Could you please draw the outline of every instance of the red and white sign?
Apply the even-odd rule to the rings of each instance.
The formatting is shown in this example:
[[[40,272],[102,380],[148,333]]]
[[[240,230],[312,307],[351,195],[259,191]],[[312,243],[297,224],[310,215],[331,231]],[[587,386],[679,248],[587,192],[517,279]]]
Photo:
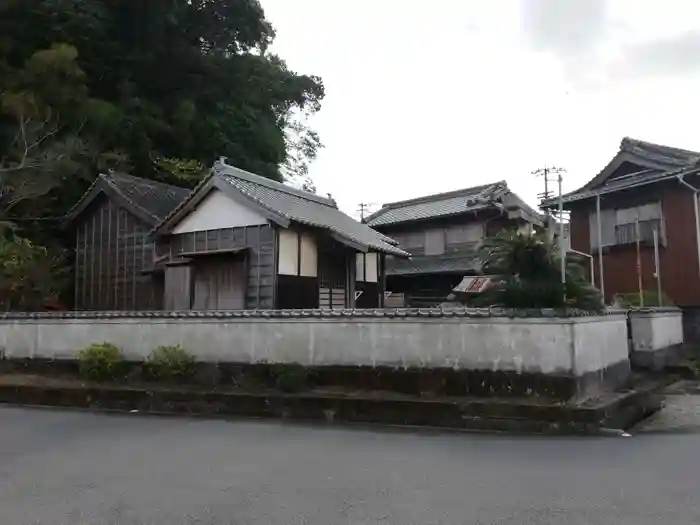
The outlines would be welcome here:
[[[480,293],[487,289],[493,282],[490,277],[476,276],[464,277],[462,281],[453,289],[454,292],[471,293]]]

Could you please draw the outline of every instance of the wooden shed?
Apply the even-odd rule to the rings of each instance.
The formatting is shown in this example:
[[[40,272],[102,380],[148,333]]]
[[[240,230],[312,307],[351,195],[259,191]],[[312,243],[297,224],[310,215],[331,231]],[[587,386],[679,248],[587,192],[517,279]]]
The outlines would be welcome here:
[[[409,256],[393,240],[341,212],[333,200],[300,190],[233,167],[221,160],[216,163],[210,175],[167,217],[155,228],[157,260],[165,269],[165,309],[191,309],[202,310],[323,308],[355,308],[359,278],[374,281],[374,286],[365,287],[371,291],[364,299],[363,306],[380,306],[383,301],[383,261],[386,254],[402,257]]]
[[[111,172],[99,175],[93,184],[68,214],[65,227],[74,234],[75,242],[75,285],[74,308],[78,310],[157,310],[163,307],[163,275],[152,271],[154,267],[154,243],[148,233],[189,194],[189,190],[120,173]]]

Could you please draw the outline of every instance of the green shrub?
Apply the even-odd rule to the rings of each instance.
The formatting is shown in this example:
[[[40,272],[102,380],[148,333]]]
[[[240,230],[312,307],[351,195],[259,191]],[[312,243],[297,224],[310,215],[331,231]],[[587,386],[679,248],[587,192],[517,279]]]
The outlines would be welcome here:
[[[153,350],[146,360],[146,364],[149,374],[156,379],[181,381],[189,379],[194,375],[195,369],[195,358],[180,346],[172,346],[162,345]]]
[[[675,306],[672,300],[662,291],[660,299],[657,290],[643,290],[642,293],[645,307],[649,307],[664,306],[668,307]],[[640,298],[638,292],[631,293],[617,294],[615,297],[615,301],[621,308],[632,308],[640,306]]]
[[[121,372],[124,364],[124,359],[122,351],[114,345],[107,342],[92,344],[79,352],[78,356],[79,370],[80,376],[86,379],[97,381],[103,381],[113,379]]]
[[[566,283],[561,282],[561,261],[558,250],[545,233],[525,234],[506,230],[484,241],[479,250],[479,257],[484,263],[484,270],[489,275],[498,276],[496,284],[484,291],[476,300],[476,304],[484,306],[499,306],[507,308],[572,308],[586,310],[592,312],[602,312],[604,308],[603,299],[599,291],[588,282],[588,278],[582,267],[574,260],[565,260]]]
[[[306,368],[300,364],[295,363],[283,364],[274,365],[271,369],[271,374],[275,382],[276,388],[283,392],[290,393],[297,393],[308,389],[309,378],[308,373]]]

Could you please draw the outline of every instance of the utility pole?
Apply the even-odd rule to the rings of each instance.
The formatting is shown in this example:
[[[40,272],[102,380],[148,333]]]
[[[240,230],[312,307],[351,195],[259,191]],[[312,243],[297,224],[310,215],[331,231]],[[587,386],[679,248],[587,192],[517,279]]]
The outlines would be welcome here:
[[[374,204],[370,203],[366,203],[362,202],[358,204],[358,212],[360,213],[360,217],[361,221],[364,220],[366,212],[367,213],[369,213],[370,209],[370,207]]]
[[[543,176],[544,182],[544,192],[537,195],[538,199],[541,201],[549,199],[551,196],[548,186],[549,180],[549,175],[550,169],[545,164],[545,167],[530,172],[537,177]],[[548,210],[545,210],[545,213],[548,214]]]
[[[544,167],[530,172],[537,177],[543,177],[544,183],[544,192],[537,195],[540,200],[546,200],[553,197],[552,193],[549,189],[549,183],[555,183],[560,184],[563,175],[567,171],[563,168],[552,166],[550,167],[546,165]],[[549,215],[552,213],[547,208],[544,212]],[[561,197],[561,190],[558,191]]]
[[[533,171],[532,174],[536,176],[542,176],[544,180],[544,193],[538,195],[543,201],[552,197],[549,188],[549,182],[557,183],[558,195],[558,208],[557,213],[552,212],[548,207],[545,212],[548,216],[558,220],[559,232],[559,236],[558,243],[560,255],[560,264],[561,282],[563,286],[566,282],[566,249],[564,235],[564,225],[563,194],[562,190],[563,174],[566,170],[557,166],[550,167],[546,166]]]

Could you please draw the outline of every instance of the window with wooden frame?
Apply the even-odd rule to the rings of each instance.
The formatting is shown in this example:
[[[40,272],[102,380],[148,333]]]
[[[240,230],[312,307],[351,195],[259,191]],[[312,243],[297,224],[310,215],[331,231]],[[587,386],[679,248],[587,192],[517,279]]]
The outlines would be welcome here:
[[[484,225],[480,222],[448,226],[445,233],[446,237],[446,252],[453,252],[474,249],[483,238],[484,232]]]
[[[659,201],[633,207],[602,210],[600,216],[600,226],[602,241],[600,245],[604,247],[609,246],[634,244],[638,240],[643,243],[653,243],[654,231],[657,232],[659,244],[665,245],[666,240],[662,209]],[[598,217],[596,212],[591,212],[589,220],[591,247],[596,249],[599,245],[598,238]]]
[[[401,249],[410,253],[413,255],[423,255],[425,251],[425,243],[426,235],[424,230],[395,233],[388,234],[398,242]]]

